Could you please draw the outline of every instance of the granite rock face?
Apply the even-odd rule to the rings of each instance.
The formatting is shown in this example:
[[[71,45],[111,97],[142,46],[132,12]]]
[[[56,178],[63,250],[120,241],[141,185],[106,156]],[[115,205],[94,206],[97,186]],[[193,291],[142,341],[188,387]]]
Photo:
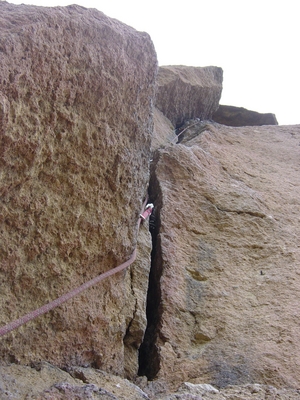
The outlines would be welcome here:
[[[152,111],[157,65],[156,53],[149,36],[108,17],[96,10],[75,6],[48,8],[0,3],[0,114],[1,118],[0,157],[1,172],[0,235],[1,326],[40,306],[128,259],[137,243],[137,222],[143,199],[146,195],[149,176],[150,143],[153,128]],[[120,374],[137,374],[137,350],[145,328],[145,305],[148,277],[150,246],[150,235],[146,231],[140,236],[144,245],[139,278],[136,269],[114,276],[58,308],[2,338],[0,345],[1,361],[24,363],[45,360],[59,366],[74,365],[93,365]]]
[[[151,183],[151,199],[156,205],[155,249],[148,314],[149,323],[143,346],[143,373],[173,388],[184,380],[199,384],[208,383],[220,388],[230,385],[263,384],[297,389],[300,385],[299,321],[300,259],[299,237],[300,193],[300,126],[276,126],[232,128],[214,124],[207,124],[180,144],[159,150],[155,153]]]
[[[163,66],[159,68],[157,80],[156,106],[171,122],[176,128],[180,127],[185,121],[195,118],[199,118],[202,120],[210,119],[219,106],[219,102],[222,90],[222,86],[223,72],[221,68],[212,66],[208,67],[169,66]]]
[[[216,122],[224,125],[231,126],[239,127],[244,126],[251,126],[274,125],[278,125],[278,123],[275,115],[271,113],[260,113],[246,109],[241,107],[237,107],[225,105],[220,105],[216,112],[213,114],[212,119]]]

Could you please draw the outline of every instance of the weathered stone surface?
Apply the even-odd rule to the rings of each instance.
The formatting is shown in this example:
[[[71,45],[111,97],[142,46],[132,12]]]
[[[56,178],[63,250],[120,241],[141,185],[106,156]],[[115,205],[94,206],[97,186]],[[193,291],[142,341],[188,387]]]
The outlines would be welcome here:
[[[300,285],[299,214],[300,168],[299,161],[300,127],[227,128],[207,121],[216,109],[221,95],[222,73],[221,68],[161,67],[158,83],[157,104],[161,110],[154,109],[154,135],[151,139],[156,58],[152,43],[147,34],[137,32],[97,11],[75,6],[53,9],[10,5],[0,1],[0,134],[1,195],[0,208],[0,277],[1,325],[39,306],[127,259],[138,241],[138,260],[132,267],[35,321],[2,338],[0,342],[1,363],[10,362],[35,366],[7,365],[0,366],[0,398],[65,399],[201,399],[268,399],[299,399],[299,297]],[[157,147],[152,166],[150,198],[155,204],[155,220],[152,227],[154,246],[148,296],[148,327],[144,341],[146,300],[151,246],[147,223],[143,225],[137,238],[137,221],[149,176],[149,160]],[[148,381],[144,375],[136,379],[141,388],[107,371],[135,380],[138,369],[140,373],[157,380]],[[174,125],[183,127],[179,145],[175,145]],[[68,373],[46,363],[37,364],[42,359],[68,368]]]
[[[1,400],[21,399],[44,400],[85,400],[89,399],[112,400],[143,400],[147,399],[160,400],[194,400],[209,399],[214,400],[251,399],[260,400],[264,399],[291,400],[299,399],[300,393],[298,389],[281,389],[268,385],[251,384],[243,385],[232,385],[222,389],[218,389],[208,384],[193,384],[189,382],[184,382],[176,392],[167,393],[167,388],[153,382],[145,383],[145,390],[121,377],[109,374],[103,371],[86,368],[73,367],[67,372],[46,363],[39,363],[32,367],[16,365],[0,366],[0,394]]]
[[[208,67],[169,66],[163,66],[159,68],[157,80],[156,107],[169,119],[176,128],[180,126],[187,120],[195,118],[206,119],[210,119],[219,106],[219,102],[222,90],[222,86],[223,72],[221,68],[212,66]]]
[[[36,399],[38,395],[52,386],[60,382],[65,382],[66,384],[75,385],[82,384],[82,381],[76,379],[66,372],[47,363],[42,363],[34,367],[15,365],[0,366],[0,398],[4,400],[9,399],[23,399],[27,398]]]
[[[54,400],[72,400],[76,399],[81,400],[91,399],[112,400],[128,400],[126,399],[138,400],[147,399],[148,397],[141,389],[127,380],[104,372],[99,370],[94,370],[90,368],[72,368],[67,372],[46,363],[41,363],[33,367],[15,365],[5,366],[0,366],[0,392],[1,400],[12,399]]]
[[[154,151],[161,147],[177,142],[177,137],[175,133],[175,129],[170,120],[166,117],[156,108],[154,108],[153,118],[154,126],[152,139],[151,146],[152,151]]]
[[[137,241],[137,221],[148,184],[151,134],[153,129],[152,108],[157,67],[156,55],[150,37],[108,17],[99,11],[76,6],[47,8],[10,4],[0,1],[0,98],[1,132],[0,155],[1,175],[0,232],[1,238],[0,291],[1,311],[0,322],[1,326],[40,306],[129,258]],[[131,356],[135,359],[124,359],[124,336],[129,347],[134,341],[137,348],[142,338],[145,321],[144,311],[149,263],[149,235],[145,234],[143,240],[148,247],[138,273],[135,265],[131,271],[117,275],[1,339],[0,354],[2,361],[25,363],[40,360],[46,360],[60,366],[73,365],[93,365],[120,374],[137,372],[129,370],[131,364],[136,366],[137,352]]]
[[[219,388],[234,385],[253,383],[298,389],[300,385],[299,319],[300,263],[299,237],[300,233],[300,172],[300,126],[276,126],[233,128],[211,124],[198,136],[181,144],[158,151],[155,156],[151,186],[151,198],[157,207],[156,252],[151,296],[148,334],[144,346],[144,374],[175,387],[180,382],[209,383]]]
[[[199,400],[204,399],[213,400],[240,399],[245,400],[249,399],[262,400],[262,399],[295,400],[299,399],[300,393],[297,389],[277,389],[276,387],[265,385],[253,384],[237,386],[229,386],[226,388],[219,390],[208,384],[202,384],[194,385],[186,381],[176,393],[169,395],[157,398],[157,400]]]
[[[202,121],[199,119],[193,119],[195,120],[190,120],[184,123],[184,124],[181,128],[177,130],[177,143],[183,143],[190,140],[195,137],[202,133],[203,131],[211,129],[210,128],[211,125],[212,127],[212,122],[206,120]]]
[[[212,119],[216,122],[224,125],[231,126],[239,127],[244,126],[251,126],[274,125],[278,125],[278,123],[275,114],[269,113],[260,113],[246,109],[241,107],[237,107],[225,105],[220,105],[216,112],[213,114]]]
[[[140,229],[138,239],[138,253],[136,262],[129,267],[126,271],[124,280],[126,291],[125,308],[126,312],[125,317],[126,332],[123,337],[124,349],[124,368],[125,376],[129,379],[135,379],[139,369],[139,348],[143,340],[147,324],[146,311],[147,292],[151,261],[150,255],[152,248],[151,237],[150,237],[148,221],[143,223]]]

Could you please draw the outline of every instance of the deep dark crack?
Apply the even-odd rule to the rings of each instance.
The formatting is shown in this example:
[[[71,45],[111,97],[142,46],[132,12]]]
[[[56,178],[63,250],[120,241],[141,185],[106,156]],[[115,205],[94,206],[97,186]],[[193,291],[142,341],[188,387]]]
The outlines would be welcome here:
[[[156,164],[155,157],[151,169],[151,176],[149,188],[149,201],[155,205],[154,212],[149,225],[152,238],[151,267],[150,271],[147,298],[147,307],[146,311],[147,319],[147,327],[145,333],[143,342],[140,347],[139,352],[139,370],[138,374],[141,376],[146,376],[150,380],[155,378],[160,368],[160,356],[156,345],[159,334],[161,315],[160,309],[161,301],[161,291],[160,282],[162,271],[162,265],[161,244],[159,232],[160,230],[160,211],[162,204],[162,197],[159,183],[156,178],[155,169]]]

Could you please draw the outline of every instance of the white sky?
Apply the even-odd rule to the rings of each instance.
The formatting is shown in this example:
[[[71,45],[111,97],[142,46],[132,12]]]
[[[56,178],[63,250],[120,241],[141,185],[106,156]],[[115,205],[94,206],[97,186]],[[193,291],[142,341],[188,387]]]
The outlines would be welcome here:
[[[109,16],[117,19],[141,31],[145,31],[150,34],[157,52],[159,65],[177,65],[204,66],[213,65],[221,67],[224,73],[221,104],[237,106],[264,113],[270,112],[275,114],[279,124],[300,124],[299,96],[300,92],[300,54],[299,50],[300,32],[299,12],[300,0],[156,0],[8,0],[16,5],[21,3],[48,6],[78,4],[88,8],[96,8]]]

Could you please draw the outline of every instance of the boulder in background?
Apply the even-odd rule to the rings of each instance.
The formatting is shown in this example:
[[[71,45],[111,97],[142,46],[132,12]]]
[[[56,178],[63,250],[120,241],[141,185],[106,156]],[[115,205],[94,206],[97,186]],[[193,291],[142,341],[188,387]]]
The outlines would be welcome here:
[[[190,119],[199,118],[202,120],[210,119],[218,107],[222,91],[223,72],[221,68],[212,66],[206,67],[174,66],[161,66],[159,69],[157,79],[156,106],[171,122],[177,129],[186,121]]]
[[[244,126],[251,126],[274,125],[278,125],[278,123],[275,114],[269,113],[259,113],[254,111],[248,110],[242,107],[237,107],[225,105],[220,105],[216,112],[213,114],[212,119],[216,122],[223,125],[239,127]]]

